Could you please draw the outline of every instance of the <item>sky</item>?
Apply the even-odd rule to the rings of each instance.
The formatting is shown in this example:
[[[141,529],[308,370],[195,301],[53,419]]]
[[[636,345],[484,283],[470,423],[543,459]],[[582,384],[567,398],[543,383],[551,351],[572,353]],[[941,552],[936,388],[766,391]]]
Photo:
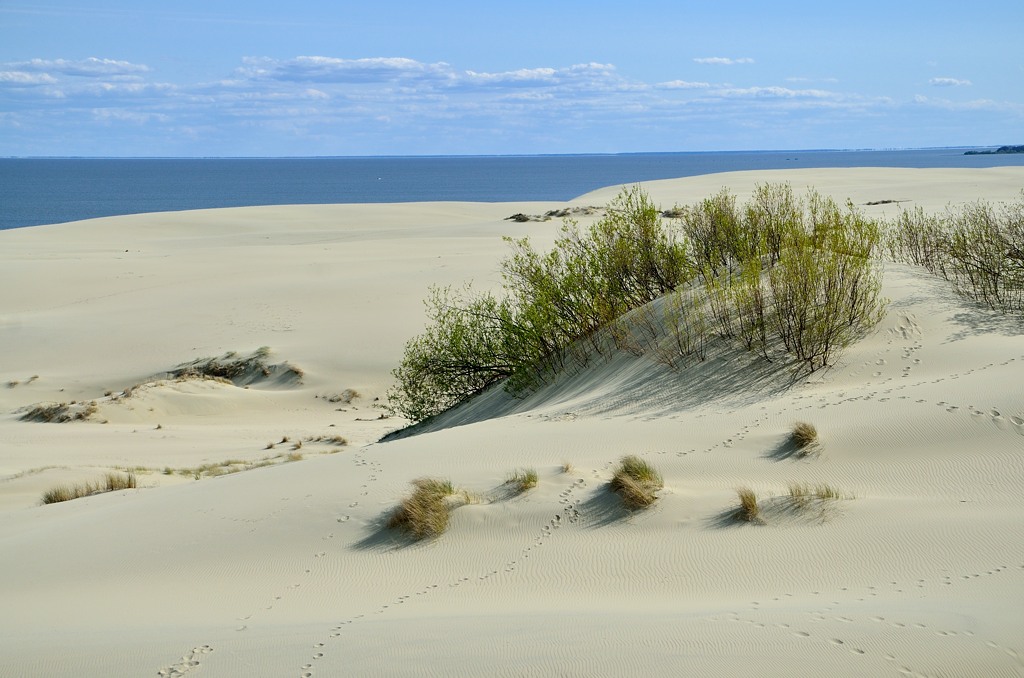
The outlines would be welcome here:
[[[894,148],[1024,144],[1024,2],[1010,1],[723,1],[520,0],[501,4],[478,1],[337,0],[0,0],[0,156],[210,157],[528,154]]]

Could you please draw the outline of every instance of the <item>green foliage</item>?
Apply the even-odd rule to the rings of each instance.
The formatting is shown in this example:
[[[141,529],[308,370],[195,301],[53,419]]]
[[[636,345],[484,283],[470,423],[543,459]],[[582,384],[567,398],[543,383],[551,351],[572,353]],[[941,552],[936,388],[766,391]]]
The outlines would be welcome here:
[[[931,273],[942,276],[951,282],[959,293],[1004,313],[1024,313],[1024,192],[1017,202],[995,206],[984,201],[947,209],[944,215],[926,215],[922,209],[901,212],[889,225],[887,243],[889,254],[896,260],[924,267]]]
[[[880,273],[873,257],[881,236],[876,222],[864,219],[849,202],[844,211],[832,200],[812,192],[806,200],[797,200],[787,184],[757,186],[752,200],[741,208],[726,190],[691,207],[672,210],[679,220],[666,225],[650,200],[638,187],[625,189],[609,206],[607,215],[585,230],[566,220],[552,250],[538,253],[527,239],[506,239],[511,251],[502,264],[504,295],[474,293],[470,290],[433,289],[427,303],[429,322],[425,332],[409,341],[389,397],[392,410],[416,422],[443,411],[498,382],[515,394],[533,388],[570,360],[586,361],[593,352],[604,352],[608,337],[616,348],[638,355],[655,349],[658,360],[674,369],[692,357],[704,361],[711,329],[726,339],[738,337],[747,348],[771,360],[777,350],[784,350],[813,370],[833,363],[840,351],[881,319]],[[667,295],[659,318],[647,304]]]
[[[758,186],[753,201],[745,207],[740,233],[722,228],[717,232],[718,246],[728,250],[715,269],[707,262],[703,270],[705,302],[721,337],[730,338],[738,336],[748,350],[756,350],[771,360],[771,347],[777,343],[813,371],[833,363],[840,351],[881,319],[885,302],[880,298],[881,276],[873,256],[882,238],[878,225],[859,214],[850,202],[843,211],[833,200],[811,191],[806,201],[797,201],[788,185]],[[692,237],[707,237],[702,232],[691,230]],[[698,243],[696,251],[707,249]]]
[[[574,222],[566,222],[551,252],[537,252],[527,240],[506,239],[512,251],[502,264],[505,294],[502,300],[488,293],[433,288],[427,303],[429,322],[424,333],[407,342],[402,363],[394,372],[396,384],[388,394],[393,410],[416,422],[443,411],[504,379],[509,390],[518,393],[541,382],[549,371],[563,366],[567,351],[579,340],[588,338],[630,310],[647,303],[685,282],[690,273],[684,246],[663,226],[657,210],[640,188],[627,189],[610,204],[607,216],[582,233]]]

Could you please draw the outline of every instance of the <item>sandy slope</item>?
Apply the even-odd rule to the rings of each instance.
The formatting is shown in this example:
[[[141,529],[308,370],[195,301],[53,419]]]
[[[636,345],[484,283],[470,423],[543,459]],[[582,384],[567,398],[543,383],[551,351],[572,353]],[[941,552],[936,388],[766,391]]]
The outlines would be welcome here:
[[[1024,326],[962,302],[941,282],[908,267],[889,265],[884,278],[891,309],[876,333],[848,351],[837,368],[797,381],[736,350],[676,373],[647,357],[620,355],[574,370],[523,401],[492,393],[447,416],[429,433],[377,445],[371,442],[403,422],[380,417],[379,402],[405,340],[423,326],[421,299],[431,283],[495,284],[505,233],[549,242],[559,224],[503,222],[513,212],[542,213],[548,204],[418,204],[278,207],[135,216],[0,232],[0,346],[0,676],[607,675],[1024,675],[1024,505]],[[729,185],[742,200],[757,181],[787,180],[855,201],[899,200],[937,210],[951,200],[1016,198],[1024,184],[1024,170],[1003,168],[971,171],[870,169],[735,173],[647,184],[656,202],[687,204]],[[481,498],[456,510],[449,531],[436,542],[410,546],[380,525],[412,480],[423,475],[447,477]],[[301,385],[158,381],[117,402],[108,397],[191,359],[262,347],[306,371]],[[616,460],[633,452],[659,467],[667,483],[655,508],[630,516],[604,488]],[[40,507],[39,494],[58,480],[90,480],[109,467],[155,468],[138,476],[141,488]],[[266,443],[339,434],[351,444],[305,443],[303,460],[214,478],[160,473],[230,459],[254,461],[292,449]],[[47,424],[18,421],[18,409],[40,401],[97,398],[97,421]],[[796,512],[780,498],[793,481],[830,483],[854,498]],[[815,423],[825,444],[820,458],[786,457],[786,431],[799,418]],[[738,525],[729,518],[742,484],[763,496],[767,526]],[[500,489],[507,473],[520,466],[539,470],[539,487],[511,499]],[[617,192],[607,188],[572,202],[599,205]],[[330,399],[347,388],[361,393],[349,403]],[[893,214],[891,203],[864,210]]]

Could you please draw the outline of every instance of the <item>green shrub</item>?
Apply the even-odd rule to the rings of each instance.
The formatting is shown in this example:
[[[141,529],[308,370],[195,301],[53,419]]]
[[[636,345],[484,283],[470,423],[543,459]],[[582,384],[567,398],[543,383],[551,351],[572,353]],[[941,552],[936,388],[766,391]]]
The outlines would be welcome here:
[[[605,352],[609,344],[638,356],[655,349],[658,360],[674,368],[692,356],[703,361],[711,328],[724,338],[738,337],[747,348],[771,360],[777,349],[790,353],[813,371],[833,363],[842,350],[881,319],[885,303],[879,296],[881,275],[874,258],[881,236],[878,224],[861,216],[849,201],[844,211],[832,200],[811,192],[806,200],[796,200],[788,184],[757,186],[753,200],[741,209],[727,190],[690,208],[677,208],[678,222],[666,225],[648,197],[637,187],[624,190],[609,206],[607,215],[584,232],[567,220],[552,250],[541,254],[526,240],[507,240],[512,251],[502,264],[503,295],[434,288],[427,302],[428,325],[422,334],[408,341],[389,396],[391,410],[417,422],[439,413],[501,381],[514,395],[535,387],[571,360],[587,360],[589,351]],[[658,317],[646,304],[671,293]]]

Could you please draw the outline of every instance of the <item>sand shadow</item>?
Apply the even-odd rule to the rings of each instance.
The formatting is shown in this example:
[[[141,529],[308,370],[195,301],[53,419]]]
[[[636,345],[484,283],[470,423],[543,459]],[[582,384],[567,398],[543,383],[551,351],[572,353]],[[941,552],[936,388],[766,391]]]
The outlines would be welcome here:
[[[763,456],[768,459],[779,462],[793,459],[796,460],[803,460],[815,457],[820,456],[822,449],[820,442],[816,441],[808,445],[802,447],[794,440],[792,436],[788,435],[772,448],[766,452]]]
[[[364,537],[352,544],[351,548],[364,551],[388,552],[408,549],[432,541],[428,539],[415,539],[400,529],[390,527],[389,523],[394,510],[388,510],[381,514],[367,526],[367,532]]]
[[[766,524],[764,520],[749,521],[744,517],[740,508],[736,507],[732,507],[717,513],[706,519],[705,523],[708,527],[716,529],[733,529],[751,526],[762,526]]]
[[[618,523],[628,518],[636,512],[628,509],[619,495],[612,490],[608,485],[604,485],[578,506],[584,527],[595,529]]]

